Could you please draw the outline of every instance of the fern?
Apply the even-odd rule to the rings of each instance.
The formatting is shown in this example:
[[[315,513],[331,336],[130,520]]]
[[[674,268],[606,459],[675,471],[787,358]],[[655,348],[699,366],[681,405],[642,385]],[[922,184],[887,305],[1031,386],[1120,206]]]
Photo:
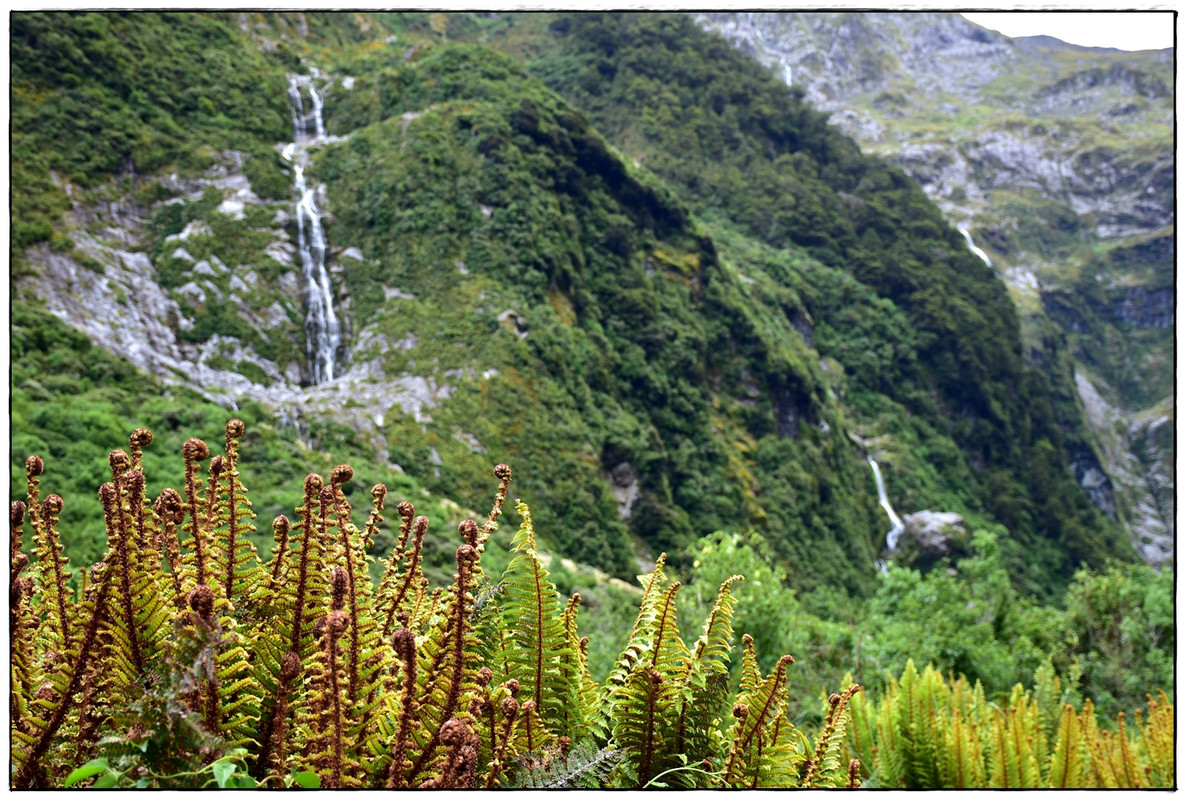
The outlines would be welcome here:
[[[566,632],[557,592],[536,552],[534,529],[529,508],[520,501],[516,507],[523,521],[513,541],[516,554],[503,574],[502,583],[504,596],[500,604],[506,640],[503,646],[507,655],[505,677],[518,680],[525,698],[532,700],[544,724],[561,735],[575,736],[577,727],[571,724],[570,703],[579,696],[580,682],[574,666],[577,658]]]
[[[1101,730],[1089,700],[1078,715],[1063,700],[1071,696],[1050,671],[1037,673],[1032,693],[1018,686],[1000,709],[986,701],[982,687],[911,665],[877,705],[853,687],[829,698],[825,723],[812,742],[788,721],[787,655],[764,677],[750,636],[743,636],[738,693],[730,698],[735,575],[722,585],[698,639],[688,646],[676,622],[681,586],[664,575],[664,556],[642,581],[644,594],[627,645],[601,686],[588,673],[588,640],[578,632],[579,594],[562,603],[539,554],[530,510],[520,504],[523,522],[513,539],[514,558],[499,582],[484,576],[479,563],[507,497],[511,470],[496,466],[499,488],[486,523],[462,522],[453,585],[431,589],[420,565],[429,522],[400,502],[400,533],[377,588],[371,581],[367,548],[380,529],[386,488],[374,486],[370,513],[360,530],[344,491],[354,472],[346,465],[306,478],[301,506],[272,523],[274,546],[265,564],[250,545],[253,513],[238,465],[242,423],[232,419],[221,456],[193,438],[182,449],[186,485],[146,497],[142,453],[152,436],[142,429],[110,457],[111,480],[100,489],[108,547],[99,564],[75,571],[80,593],[75,595],[57,533],[62,499],[40,496],[41,460],[27,461],[27,497],[11,506],[10,582],[12,787],[60,787],[72,768],[98,758],[108,782],[121,778],[160,787],[202,785],[204,773],[242,766],[267,787],[316,779],[325,787],[405,788],[657,786],[661,787],[984,786],[1170,786],[1174,781],[1172,707],[1164,693],[1131,723],[1121,716],[1117,732]],[[20,545],[26,521],[35,531],[32,562]]]
[[[565,754],[556,756],[544,762],[527,762],[519,772],[514,788],[531,789],[591,789],[604,788],[608,783],[608,777],[623,758],[625,751],[608,748],[598,748],[588,740],[575,745]]]
[[[733,708],[734,723],[727,735],[730,742],[729,751],[723,769],[723,780],[728,786],[751,788],[770,788],[798,786],[800,770],[806,759],[806,743],[786,718],[786,669],[794,660],[790,655],[784,655],[767,678],[762,680],[755,663],[750,674],[752,689],[744,690]]]

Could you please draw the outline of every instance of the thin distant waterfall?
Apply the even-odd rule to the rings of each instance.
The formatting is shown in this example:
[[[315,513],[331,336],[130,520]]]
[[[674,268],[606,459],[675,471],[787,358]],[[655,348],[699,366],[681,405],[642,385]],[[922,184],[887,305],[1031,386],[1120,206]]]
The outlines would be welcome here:
[[[333,309],[333,291],[325,264],[326,240],[320,213],[315,200],[315,189],[307,187],[304,172],[307,161],[304,143],[324,141],[326,136],[321,98],[313,83],[313,76],[290,75],[288,92],[294,127],[294,142],[283,149],[283,157],[293,165],[295,207],[298,229],[298,248],[302,266],[306,311],[305,331],[307,355],[310,377],[314,385],[334,380],[335,375],[335,355],[341,344],[341,327]],[[305,110],[305,93],[309,97],[311,109]]]
[[[750,26],[756,35],[763,49],[768,53],[772,51],[761,29],[755,25],[754,14],[749,11],[747,18]],[[790,86],[792,82],[792,73],[791,68],[783,55],[778,54],[778,61],[783,71],[783,80],[786,85]]]
[[[878,464],[869,456],[868,461],[873,471],[880,505],[886,512],[891,522],[891,529],[887,534],[885,550],[891,553],[895,552],[898,540],[905,527],[901,519],[896,513],[890,504]],[[884,572],[886,568],[883,562],[878,562],[880,569]]]
[[[968,246],[971,251],[984,261],[987,266],[991,267],[992,264],[987,254],[975,244],[969,233],[964,227],[957,228],[965,239]]]

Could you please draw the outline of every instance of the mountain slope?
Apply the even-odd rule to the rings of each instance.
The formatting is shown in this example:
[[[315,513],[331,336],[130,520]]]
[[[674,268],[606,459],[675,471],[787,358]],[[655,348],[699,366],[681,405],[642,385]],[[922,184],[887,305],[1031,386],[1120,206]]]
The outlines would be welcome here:
[[[378,471],[406,470],[438,494],[481,508],[494,462],[511,463],[542,534],[558,552],[625,577],[664,549],[680,564],[697,537],[724,527],[762,532],[796,587],[835,585],[861,595],[872,588],[885,533],[866,456],[882,461],[896,500],[1008,524],[1013,537],[1002,544],[1024,585],[1039,590],[1067,580],[1077,564],[1129,553],[1106,519],[1092,508],[1071,474],[1081,427],[1057,393],[1074,384],[1062,361],[1048,365],[1049,376],[1024,365],[1017,319],[1001,285],[904,173],[864,154],[752,63],[681,16],[458,18],[461,31],[424,15],[241,15],[233,20],[235,46],[304,53],[305,67],[264,58],[269,108],[313,101],[291,117],[306,132],[317,108],[327,135],[286,131],[256,154],[209,148],[203,160],[101,181],[59,221],[58,240],[26,249],[14,296],[41,303],[159,380],[191,387],[227,407],[250,406],[311,444],[362,448]],[[307,243],[314,216],[325,229],[325,279],[343,331],[332,380],[311,383]],[[482,46],[444,42],[441,34],[536,50],[530,67]],[[283,195],[302,186],[297,213]]]
[[[1172,51],[1134,53],[1071,46],[1050,37],[1011,39],[976,26],[955,13],[706,14],[698,19],[797,87],[868,151],[885,156],[916,178],[978,253],[1007,281],[1023,321],[1027,352],[1065,344],[1074,358],[1075,382],[1092,427],[1094,446],[1110,479],[1088,478],[1096,505],[1118,516],[1147,560],[1158,564],[1172,559],[1173,520],[1162,500],[1166,479],[1173,480],[1172,449],[1161,449],[1151,462],[1143,444],[1146,429],[1172,421],[1172,297],[1168,292],[1173,236]],[[1075,469],[1079,480],[1102,472],[1094,466]],[[1060,331],[1053,339],[1047,330],[1052,322]],[[1118,437],[1113,422],[1125,429]]]

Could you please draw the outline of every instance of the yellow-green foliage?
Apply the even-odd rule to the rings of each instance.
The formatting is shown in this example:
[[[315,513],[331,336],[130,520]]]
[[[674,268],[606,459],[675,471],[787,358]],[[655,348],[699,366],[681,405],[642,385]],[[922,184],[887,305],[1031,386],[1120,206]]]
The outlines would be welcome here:
[[[1135,730],[1131,730],[1121,712],[1115,732],[1099,728],[1090,699],[1078,711],[1071,703],[1050,701],[1060,696],[1059,678],[1041,669],[1033,692],[1017,684],[1006,703],[989,703],[978,684],[973,687],[962,677],[950,681],[930,665],[920,673],[910,660],[900,680],[893,682],[879,703],[859,695],[851,704],[853,720],[846,747],[860,762],[865,785],[887,788],[1166,788],[1174,786],[1173,745],[1173,708],[1164,692],[1148,699],[1148,719],[1139,712]]]
[[[184,444],[185,485],[148,499],[139,454],[153,439],[146,429],[132,434],[130,452],[111,452],[112,479],[101,488],[108,548],[100,563],[72,574],[55,530],[63,502],[56,494],[40,500],[41,458],[27,460],[27,499],[11,505],[11,676],[12,788],[93,786],[198,787],[310,786],[367,788],[553,786],[807,787],[856,785],[858,764],[845,758],[846,707],[858,686],[832,696],[824,727],[812,743],[787,717],[787,656],[764,678],[747,634],[740,691],[730,697],[728,665],[733,644],[734,576],[723,583],[698,639],[686,644],[676,624],[679,586],[664,574],[663,558],[643,581],[645,592],[629,643],[603,686],[593,681],[588,668],[588,640],[578,634],[579,594],[563,602],[538,555],[531,513],[522,502],[514,558],[498,583],[483,574],[480,561],[507,496],[512,471],[503,464],[494,469],[500,484],[488,520],[462,522],[453,584],[433,589],[420,568],[428,520],[403,501],[398,539],[377,587],[371,582],[368,550],[382,523],[387,487],[375,485],[369,516],[359,530],[343,489],[354,477],[349,465],[307,478],[294,522],[281,515],[271,523],[276,545],[264,561],[247,539],[255,517],[237,466],[244,423],[231,420],[221,456],[197,438]],[[1172,750],[1159,740],[1139,747],[1157,753],[1159,769],[1172,771]],[[21,547],[26,518],[35,529],[34,563]],[[1110,773],[1126,768],[1123,754]]]

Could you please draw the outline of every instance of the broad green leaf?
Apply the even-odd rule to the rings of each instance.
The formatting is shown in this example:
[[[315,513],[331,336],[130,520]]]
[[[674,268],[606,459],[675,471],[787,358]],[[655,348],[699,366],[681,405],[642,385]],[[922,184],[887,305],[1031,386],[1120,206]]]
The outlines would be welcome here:
[[[99,758],[93,760],[85,765],[74,770],[67,777],[64,783],[64,787],[69,787],[78,782],[97,774],[105,772],[110,769],[108,761],[104,758]]]
[[[220,760],[213,763],[211,767],[219,787],[226,788],[228,780],[235,771],[237,766],[235,763],[224,760]]]
[[[293,782],[297,785],[304,788],[320,788],[320,778],[316,773],[308,771],[297,772],[293,777]]]
[[[92,786],[92,788],[111,788],[117,785],[118,781],[123,777],[123,773],[118,771],[110,770],[99,777]]]

